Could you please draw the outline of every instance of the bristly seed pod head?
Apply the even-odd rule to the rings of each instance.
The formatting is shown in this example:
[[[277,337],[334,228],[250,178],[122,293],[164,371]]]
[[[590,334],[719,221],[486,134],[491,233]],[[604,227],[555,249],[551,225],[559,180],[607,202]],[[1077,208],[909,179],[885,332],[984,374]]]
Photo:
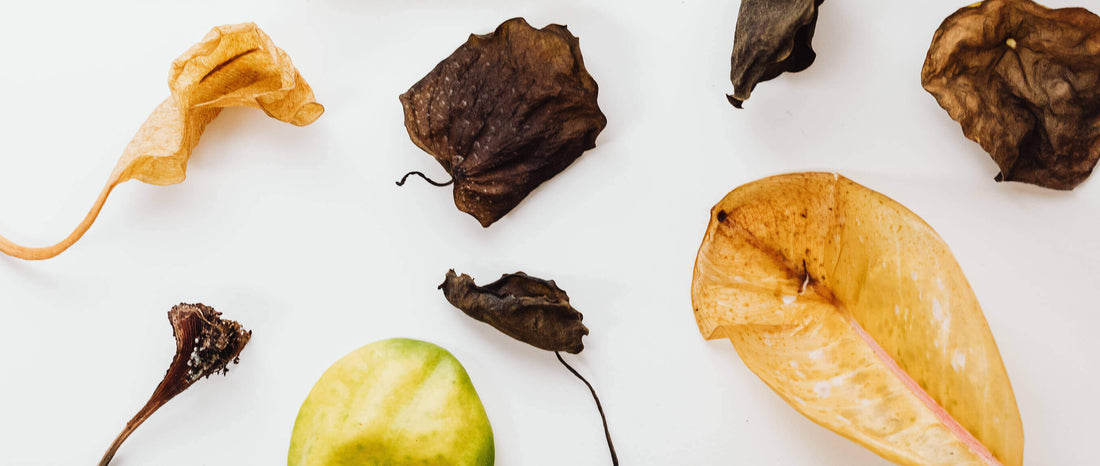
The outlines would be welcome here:
[[[251,337],[251,331],[247,331],[237,322],[220,318],[221,313],[208,306],[198,303],[176,305],[169,311],[168,316],[173,329],[176,342],[176,351],[169,369],[147,403],[127,424],[100,461],[99,466],[106,466],[128,436],[157,410],[174,397],[188,388],[200,379],[217,373],[226,374],[230,363],[237,363],[241,352]]]

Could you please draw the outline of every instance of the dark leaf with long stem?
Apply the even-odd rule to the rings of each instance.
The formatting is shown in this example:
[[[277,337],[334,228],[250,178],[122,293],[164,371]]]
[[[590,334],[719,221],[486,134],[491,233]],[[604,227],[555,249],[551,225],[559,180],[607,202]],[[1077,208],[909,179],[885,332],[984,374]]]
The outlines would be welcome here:
[[[606,439],[613,465],[618,466],[618,459],[611,438],[604,410],[592,385],[562,358],[561,351],[577,354],[583,350],[582,337],[588,334],[588,329],[582,324],[582,314],[572,307],[565,291],[558,287],[554,281],[532,277],[522,272],[504,275],[497,281],[484,286],[477,286],[472,278],[466,274],[458,275],[452,268],[446,275],[444,283],[439,286],[448,301],[472,318],[486,323],[509,336],[538,348],[554,352],[561,363],[588,387],[593,397],[602,420]]]

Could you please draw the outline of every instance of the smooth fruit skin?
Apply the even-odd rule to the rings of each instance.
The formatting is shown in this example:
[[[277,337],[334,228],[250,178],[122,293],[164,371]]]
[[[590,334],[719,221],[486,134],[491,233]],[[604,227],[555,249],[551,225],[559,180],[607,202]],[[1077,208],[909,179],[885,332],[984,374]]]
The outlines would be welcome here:
[[[492,430],[482,404],[463,366],[447,350],[428,342],[399,338],[375,342],[346,355],[330,367],[317,382],[302,405],[295,423],[288,455],[288,466],[448,465],[465,466],[493,465],[495,454]]]

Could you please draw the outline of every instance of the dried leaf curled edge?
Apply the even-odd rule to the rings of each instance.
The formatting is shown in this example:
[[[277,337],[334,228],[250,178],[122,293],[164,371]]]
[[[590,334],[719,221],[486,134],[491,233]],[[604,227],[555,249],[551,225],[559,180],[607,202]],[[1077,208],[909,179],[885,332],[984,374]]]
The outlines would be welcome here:
[[[1100,157],[1100,17],[1082,8],[1049,9],[1029,0],[988,0],[961,9],[945,19],[933,37],[921,74],[923,86],[962,128],[966,137],[979,143],[1000,167],[996,181],[1017,181],[1060,190],[1072,190],[1089,176]]]
[[[221,313],[200,303],[194,304],[181,303],[170,310],[168,316],[173,329],[176,343],[176,351],[168,371],[144,407],[129,421],[101,459],[99,466],[107,466],[113,458],[121,445],[138,427],[163,405],[201,379],[218,373],[226,374],[230,363],[237,363],[239,355],[251,337],[251,331],[247,331],[237,322],[220,318]]]
[[[442,289],[447,300],[454,306],[476,320],[487,323],[508,336],[541,349],[555,352],[557,359],[572,374],[584,383],[593,397],[602,420],[606,440],[613,465],[618,466],[618,461],[602,405],[592,385],[562,358],[561,351],[577,354],[583,350],[582,338],[589,333],[581,321],[584,316],[570,305],[568,295],[552,281],[529,276],[522,272],[504,275],[496,282],[480,287],[467,274],[457,275],[453,269],[447,272],[444,282],[437,288]]]
[[[812,40],[816,27],[819,7],[824,0],[742,0],[736,25],[733,51],[731,57],[731,80],[735,92],[726,97],[735,108],[742,108],[743,102],[748,99],[758,83],[770,80],[785,72],[797,72],[807,69],[814,61],[817,55],[812,48]]]
[[[554,24],[535,30],[521,17],[503,22],[492,34],[470,36],[466,42],[400,97],[404,110],[405,125],[412,142],[437,160],[452,178],[454,201],[458,209],[475,217],[486,228],[512,210],[536,187],[561,172],[586,151],[594,147],[596,138],[606,125],[606,120],[597,103],[598,86],[586,70],[577,39],[565,26]]]
[[[697,257],[692,285],[692,299],[699,330],[706,339],[729,339],[746,365],[791,406],[817,423],[872,450],[888,460],[904,465],[955,464],[1020,466],[1023,458],[1023,429],[1010,382],[994,340],[973,291],[944,241],[917,215],[885,196],[832,173],[797,173],[766,178],[735,189],[712,209],[711,219]]]
[[[552,281],[543,280],[520,272],[504,275],[497,281],[484,286],[477,286],[472,278],[467,274],[457,275],[452,268],[446,275],[445,280],[439,287],[450,303],[474,319],[488,324],[505,334],[515,339],[547,351],[563,351],[574,354],[580,353],[583,349],[582,337],[589,333],[582,321],[583,315],[571,306],[567,294]]]
[[[0,235],[0,252],[22,259],[39,260],[54,257],[73,245],[92,225],[110,193],[118,185],[132,179],[155,185],[170,185],[182,182],[185,177],[188,160],[206,126],[226,107],[249,107],[261,109],[269,116],[299,126],[309,125],[325,111],[314,99],[312,90],[295,68],[287,54],[273,44],[270,38],[253,23],[214,27],[201,42],[193,46],[171,64],[169,84],[172,95],[154,110],[125,149],[103,190],[84,219],[67,238],[52,246],[35,248],[18,245]]]

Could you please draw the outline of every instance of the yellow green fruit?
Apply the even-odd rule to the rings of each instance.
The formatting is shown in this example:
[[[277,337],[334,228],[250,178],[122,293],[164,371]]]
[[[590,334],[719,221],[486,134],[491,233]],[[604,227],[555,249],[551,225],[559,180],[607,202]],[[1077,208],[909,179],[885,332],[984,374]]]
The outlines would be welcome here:
[[[389,339],[367,345],[343,357],[329,368],[316,383],[301,407],[295,424],[288,455],[288,466],[448,465],[465,466],[493,465],[495,456],[492,430],[482,404],[465,370],[458,360],[446,350],[431,343],[408,339]]]

